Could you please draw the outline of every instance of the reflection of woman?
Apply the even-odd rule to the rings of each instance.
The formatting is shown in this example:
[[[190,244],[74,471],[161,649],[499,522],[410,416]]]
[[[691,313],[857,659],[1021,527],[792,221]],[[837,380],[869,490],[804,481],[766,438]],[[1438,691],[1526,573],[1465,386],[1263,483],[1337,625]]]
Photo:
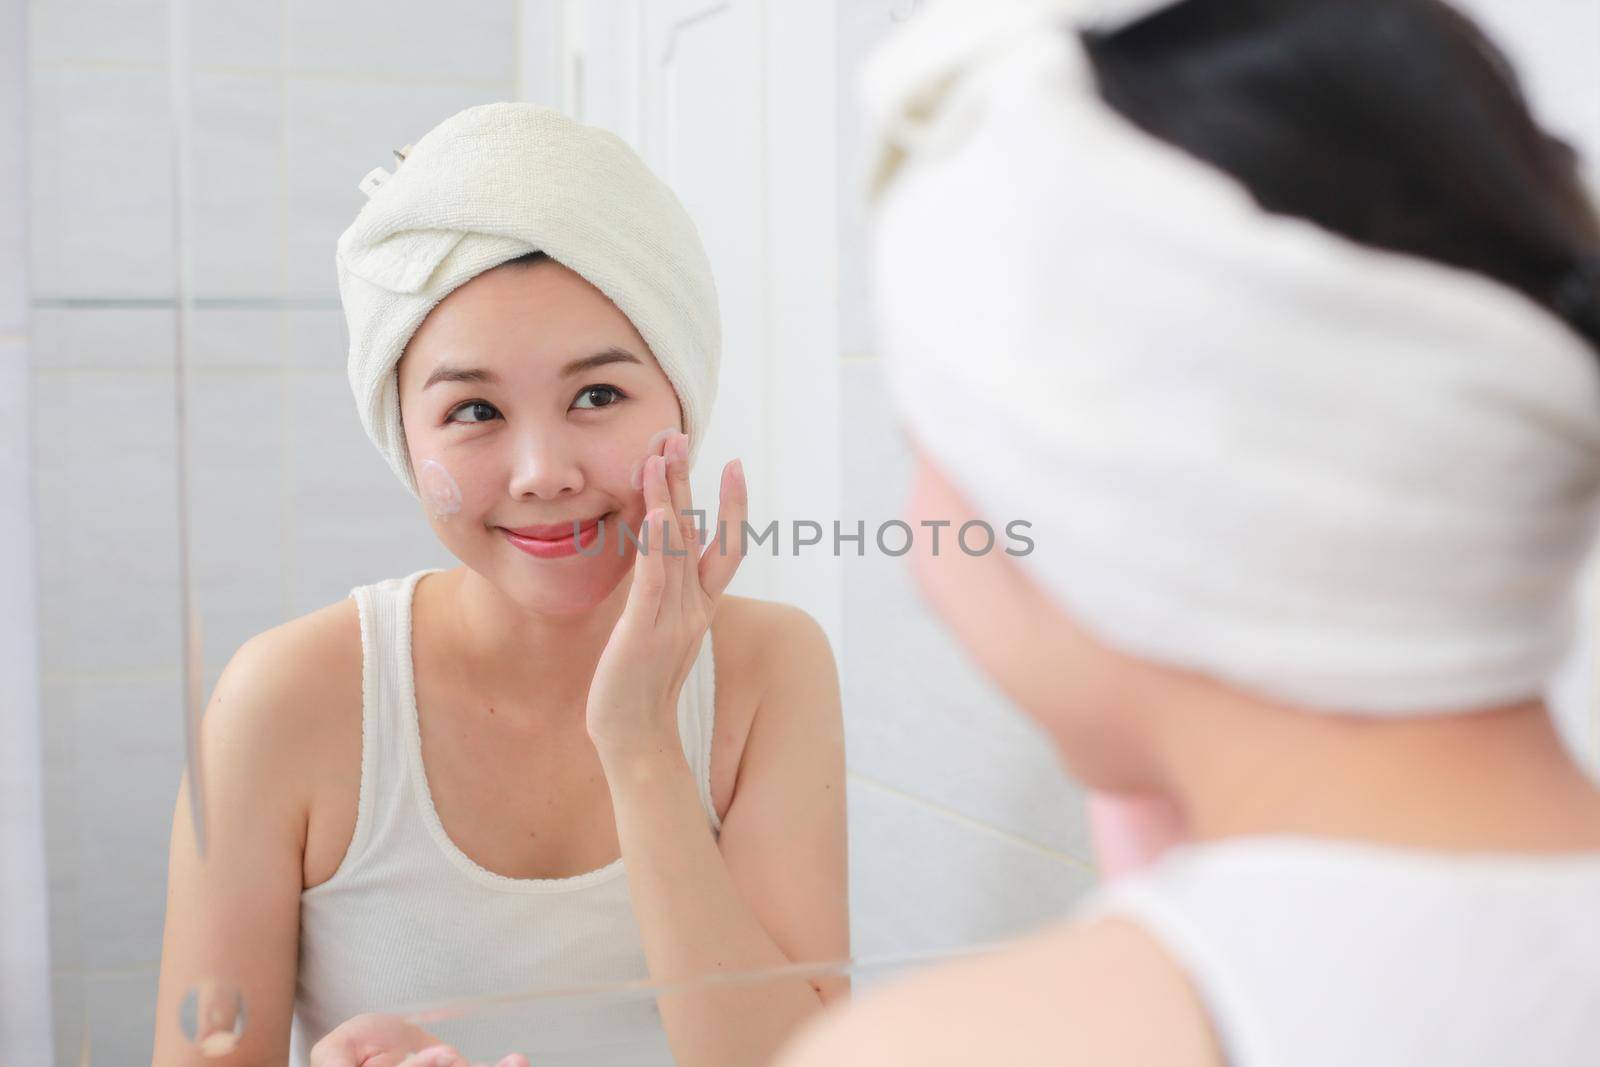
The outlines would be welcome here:
[[[927,598],[1014,700],[1050,731],[1071,771],[1093,789],[1170,801],[1187,826],[1182,842],[1100,888],[1071,920],[999,951],[863,997],[807,1028],[777,1064],[1114,1063],[1267,1066],[1590,1063],[1600,1038],[1600,793],[1565,751],[1541,695],[1568,642],[1575,574],[1594,539],[1600,484],[1600,232],[1567,150],[1532,124],[1499,56],[1462,17],[1433,0],[951,0],[930,8],[872,62],[865,84],[884,138],[875,226],[880,314],[889,380],[919,454],[913,518],[1033,522],[1031,555],[920,554],[913,564]]]
[[[694,527],[659,520],[690,509],[688,470],[709,418],[720,347],[715,290],[694,227],[675,198],[618,138],[531,104],[470,107],[429,132],[396,167],[363,183],[371,198],[339,244],[340,287],[351,335],[350,374],[365,427],[460,565],[357,587],[348,599],[252,638],[220,677],[204,722],[209,853],[198,859],[181,796],[174,828],[155,1060],[162,1065],[197,1057],[178,1033],[177,1006],[188,984],[217,975],[238,985],[251,1020],[229,1062],[390,1064],[438,1039],[379,1012],[435,1001],[603,981],[675,977],[847,955],[842,734],[834,663],[821,629],[799,609],[722,593],[743,555],[739,536],[747,497],[738,464],[724,468],[718,512],[728,536],[697,548]],[[461,1025],[448,1032],[466,1055],[497,1056],[534,1039],[553,1047],[592,1035],[661,1063],[712,1064],[758,1061],[846,984],[795,979],[762,987],[609,1008],[602,1018],[567,1018],[572,1035]]]

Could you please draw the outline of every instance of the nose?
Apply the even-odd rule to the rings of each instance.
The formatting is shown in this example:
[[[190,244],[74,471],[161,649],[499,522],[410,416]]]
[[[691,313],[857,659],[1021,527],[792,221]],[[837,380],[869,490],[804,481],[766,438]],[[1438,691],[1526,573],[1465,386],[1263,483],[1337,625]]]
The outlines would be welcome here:
[[[559,428],[541,427],[527,427],[515,440],[509,491],[516,499],[537,498],[553,500],[566,493],[575,493],[583,488],[583,478],[575,442]]]

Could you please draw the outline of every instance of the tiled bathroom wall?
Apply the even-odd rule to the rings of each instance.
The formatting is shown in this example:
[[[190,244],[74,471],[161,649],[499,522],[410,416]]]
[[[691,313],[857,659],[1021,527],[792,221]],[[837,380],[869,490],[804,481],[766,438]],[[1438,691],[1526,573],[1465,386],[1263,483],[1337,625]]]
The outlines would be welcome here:
[[[187,3],[190,85],[176,102],[169,76],[169,5],[159,0],[34,0],[29,40],[33,370],[41,619],[40,651],[58,1063],[76,1062],[86,1024],[97,1064],[147,1062],[161,941],[168,838],[182,763],[176,403],[181,395],[188,423],[190,558],[204,642],[206,696],[233,651],[249,636],[345,596],[352,586],[452,561],[362,432],[345,375],[346,339],[334,276],[333,241],[365,200],[356,184],[372,166],[393,166],[389,151],[466,105],[519,94],[518,4],[510,0],[451,6],[360,2]],[[184,208],[196,309],[183,323],[175,306],[178,212]],[[177,106],[186,107],[194,168],[189,202],[178,201],[174,164]],[[186,328],[182,389],[173,364],[180,328]]]
[[[0,856],[6,857],[0,877],[0,1063],[50,1063],[51,1053],[51,987],[39,977],[49,973],[49,944],[45,929],[48,904],[44,858],[41,722],[35,710],[39,702],[37,612],[38,578],[34,564],[36,544],[32,484],[30,369],[33,345],[29,312],[27,175],[21,146],[28,126],[26,3],[22,0],[0,0],[0,142],[14,148],[0,156],[0,502],[0,559],[8,563],[4,594],[0,594]]]

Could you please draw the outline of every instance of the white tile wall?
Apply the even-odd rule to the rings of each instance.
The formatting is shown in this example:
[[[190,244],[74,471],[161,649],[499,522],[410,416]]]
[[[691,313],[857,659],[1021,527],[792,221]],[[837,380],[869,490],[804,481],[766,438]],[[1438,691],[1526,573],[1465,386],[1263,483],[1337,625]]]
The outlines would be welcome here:
[[[91,976],[128,971],[153,972],[160,955],[168,837],[177,794],[183,748],[180,685],[176,673],[150,671],[100,677],[81,677],[64,684],[54,714],[67,719],[74,733],[75,767],[71,781],[80,815],[77,875],[82,968]]]
[[[163,373],[171,371],[175,316],[170,308],[130,307],[69,307],[35,306],[32,323],[37,349],[33,366],[41,376],[59,371],[98,372],[102,371]],[[42,437],[52,429],[44,420],[40,420]]]
[[[921,598],[903,558],[885,556],[870,543],[880,523],[900,516],[911,465],[902,434],[888,411],[877,359],[847,360],[843,376],[846,471],[845,515],[866,520],[867,553],[845,559],[845,643],[841,663],[847,719],[847,751],[851,768],[921,799],[944,806],[1082,862],[1090,855],[1081,792],[1063,773],[1047,737],[983,676]]]
[[[179,660],[177,429],[173,120],[167,73],[168,3],[115,0],[31,3],[27,168],[33,236],[28,256],[37,356],[32,378],[38,515],[44,770],[57,1064],[76,1063],[85,1025],[96,1063],[147,1062],[165,902],[166,849],[183,754]],[[190,4],[192,198],[186,206],[197,307],[186,317],[184,400],[189,458],[190,564],[200,608],[207,694],[228,657],[252,634],[347,595],[351,586],[451,561],[362,432],[344,373],[347,342],[333,272],[333,242],[365,200],[355,184],[374,165],[393,166],[390,151],[466,105],[515,96],[518,3],[488,0],[463,5],[226,1]]]
[[[189,0],[187,7],[190,18],[188,28],[190,53],[198,63],[217,67],[252,68],[267,73],[281,73],[285,42],[289,27],[287,11],[282,3],[262,3],[256,0]]]
[[[170,297],[174,285],[172,131],[166,75],[161,67],[68,65],[35,62],[31,67],[32,123],[29,151],[31,211],[35,225],[31,247],[33,292],[40,296]]]
[[[168,5],[164,0],[52,0],[46,3],[30,3],[30,61],[34,68],[61,63],[125,63],[158,66],[167,62]]]
[[[28,329],[28,293],[31,281],[26,277],[28,228],[26,152],[10,151],[0,157],[0,192],[5,210],[0,211],[0,336],[21,337]],[[27,9],[22,0],[10,0],[0,6],[0,33],[5,41],[0,64],[0,134],[15,144],[23,144],[31,117],[26,72]],[[10,366],[20,367],[24,359],[18,358]]]
[[[839,181],[836,198],[840,222],[839,259],[839,322],[841,351],[847,359],[870,354],[873,348],[873,321],[865,206],[863,195],[867,155],[864,151],[864,124],[857,80],[861,62],[873,46],[895,26],[889,12],[905,8],[904,0],[835,0],[839,45],[836,69],[836,107],[839,144]]]
[[[460,82],[436,83],[406,75],[404,67],[393,67],[389,78],[288,77],[284,83],[285,184],[282,195],[287,208],[282,235],[286,258],[285,294],[298,298],[337,299],[333,243],[366,201],[357,184],[376,165],[394,170],[393,149],[415,141],[431,127],[466,106],[514,97],[514,85]],[[427,7],[419,3],[390,8],[388,19],[402,25],[407,19],[400,12]],[[494,50],[509,50],[512,41],[493,41]],[[335,11],[342,5],[324,5]],[[440,41],[454,40],[447,34]]]
[[[280,72],[269,68],[257,73],[195,72],[189,97],[193,127],[191,197],[188,205],[193,283],[206,297],[264,297],[280,292],[286,253],[282,241],[288,209],[282,195],[286,154],[282,135],[285,105]]]
[[[402,6],[385,0],[343,0],[335,5],[309,0],[287,0],[288,36],[287,66],[293,74],[328,74],[350,79],[404,83],[415,86],[455,82],[479,83],[481,100],[505,90],[515,80],[518,56],[514,48],[519,5],[508,0],[484,0],[452,5],[417,3]]]
[[[1079,860],[999,829],[984,821],[853,772],[847,784],[850,835],[852,952],[866,958],[930,950],[942,950],[1014,936],[1064,914],[1092,883],[1093,871]]]
[[[178,644],[178,599],[177,512],[174,458],[174,392],[171,374],[139,371],[39,372],[34,376],[37,500],[40,541],[42,660],[46,674],[137,670],[171,666]]]

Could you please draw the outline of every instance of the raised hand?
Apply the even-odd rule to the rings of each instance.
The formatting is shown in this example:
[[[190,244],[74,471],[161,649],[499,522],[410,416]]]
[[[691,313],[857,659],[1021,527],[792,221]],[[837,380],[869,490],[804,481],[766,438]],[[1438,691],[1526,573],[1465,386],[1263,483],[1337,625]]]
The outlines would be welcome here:
[[[719,600],[745,555],[742,531],[748,511],[748,494],[739,460],[730,461],[722,471],[718,520],[703,551],[696,538],[687,460],[687,436],[677,432],[666,436],[662,455],[650,455],[640,476],[647,507],[627,603],[597,664],[587,701],[587,731],[603,757],[678,746],[676,700],[715,614]]]

